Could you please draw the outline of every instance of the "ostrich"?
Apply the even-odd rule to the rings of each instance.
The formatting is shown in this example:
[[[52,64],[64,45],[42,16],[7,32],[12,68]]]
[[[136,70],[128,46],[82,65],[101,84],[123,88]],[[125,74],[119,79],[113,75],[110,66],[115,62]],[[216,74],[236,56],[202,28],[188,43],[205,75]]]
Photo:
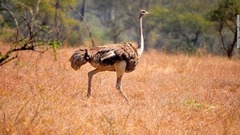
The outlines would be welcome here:
[[[87,96],[90,97],[91,95],[91,83],[93,75],[94,75],[99,72],[106,71],[115,71],[117,75],[116,88],[119,91],[128,103],[128,99],[124,93],[121,86],[122,77],[124,73],[132,72],[136,67],[138,63],[138,60],[142,53],[144,49],[144,41],[142,27],[142,19],[144,15],[149,14],[146,10],[141,10],[139,16],[139,37],[138,46],[135,45],[130,43],[116,44],[111,44],[89,48],[81,48],[75,51],[71,58],[70,57],[71,67],[75,70],[81,69],[80,68],[80,67],[88,62],[92,65],[95,69],[89,72],[88,73],[88,91]]]

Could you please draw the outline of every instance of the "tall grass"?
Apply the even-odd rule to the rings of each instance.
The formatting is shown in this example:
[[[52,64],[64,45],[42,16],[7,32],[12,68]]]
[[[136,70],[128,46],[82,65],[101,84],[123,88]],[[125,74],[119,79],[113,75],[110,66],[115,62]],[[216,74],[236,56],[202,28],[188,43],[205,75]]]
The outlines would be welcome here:
[[[0,67],[0,133],[3,134],[162,134],[174,135],[177,134],[240,134],[240,60],[230,60],[222,57],[202,56],[169,55],[157,52],[153,50],[144,54],[141,59],[137,69],[131,73],[124,74],[123,81],[123,89],[130,101],[129,106],[115,88],[116,76],[114,72],[104,72],[96,74],[93,79],[92,93],[92,97],[87,98],[87,72],[93,69],[89,64],[85,65],[81,70],[75,71],[71,69],[68,60],[74,49],[62,49],[59,53],[59,61],[54,61],[53,55],[49,52],[42,55],[30,52],[19,54],[20,58],[13,62]]]

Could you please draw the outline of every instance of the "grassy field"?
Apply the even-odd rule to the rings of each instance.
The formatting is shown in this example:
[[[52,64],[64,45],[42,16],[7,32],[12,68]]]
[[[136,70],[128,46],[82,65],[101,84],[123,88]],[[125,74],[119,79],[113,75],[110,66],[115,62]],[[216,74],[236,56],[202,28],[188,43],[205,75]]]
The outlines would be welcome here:
[[[65,134],[118,134],[122,135],[129,134],[151,134],[168,135],[185,134],[189,135],[200,134],[209,135],[223,134],[240,135],[240,60],[230,60],[226,58],[213,56],[198,56],[172,55],[151,51],[144,53],[136,70],[131,73],[124,74],[123,81],[123,89],[130,101],[129,106],[115,88],[116,76],[114,72],[102,72],[93,77],[92,98],[87,98],[87,72],[93,69],[89,64],[83,66],[81,70],[75,71],[70,67],[69,58],[75,49],[62,49],[59,53],[59,61],[54,61],[53,55],[49,52],[42,54],[30,52],[24,53],[19,53],[19,59],[0,67],[0,134]]]

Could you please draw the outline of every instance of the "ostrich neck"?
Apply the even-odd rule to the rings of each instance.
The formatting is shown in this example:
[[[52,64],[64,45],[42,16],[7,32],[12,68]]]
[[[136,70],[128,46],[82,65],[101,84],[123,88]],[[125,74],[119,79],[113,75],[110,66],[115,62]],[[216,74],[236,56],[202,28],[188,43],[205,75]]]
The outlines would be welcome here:
[[[143,54],[144,46],[144,41],[142,27],[142,17],[140,17],[139,20],[139,36],[138,47],[137,52],[138,50],[138,55],[141,56],[142,52]]]

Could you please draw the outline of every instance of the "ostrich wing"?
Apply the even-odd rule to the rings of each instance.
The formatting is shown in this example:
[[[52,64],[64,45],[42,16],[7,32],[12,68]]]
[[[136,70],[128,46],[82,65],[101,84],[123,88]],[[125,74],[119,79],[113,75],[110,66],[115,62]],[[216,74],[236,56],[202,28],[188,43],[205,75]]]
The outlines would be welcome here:
[[[102,55],[101,61],[103,61],[114,58],[115,56],[116,58],[116,55],[114,51],[112,50],[108,52],[107,52]]]
[[[135,66],[137,64],[138,58],[137,52],[134,47],[130,44],[129,43],[126,43],[122,44],[112,44],[101,46],[96,47],[92,48],[91,49],[93,61],[94,63],[98,63],[106,66],[108,65],[112,65],[117,62],[124,60],[126,61],[129,66],[129,63],[131,67],[131,65]],[[134,64],[131,64],[132,63]]]
[[[104,48],[103,52],[105,53],[102,53],[100,57],[101,57],[100,60],[100,62],[104,65],[112,65],[116,62],[122,60],[121,55],[117,54],[116,52],[116,48],[112,49],[114,48],[110,49],[106,49],[106,51]]]

